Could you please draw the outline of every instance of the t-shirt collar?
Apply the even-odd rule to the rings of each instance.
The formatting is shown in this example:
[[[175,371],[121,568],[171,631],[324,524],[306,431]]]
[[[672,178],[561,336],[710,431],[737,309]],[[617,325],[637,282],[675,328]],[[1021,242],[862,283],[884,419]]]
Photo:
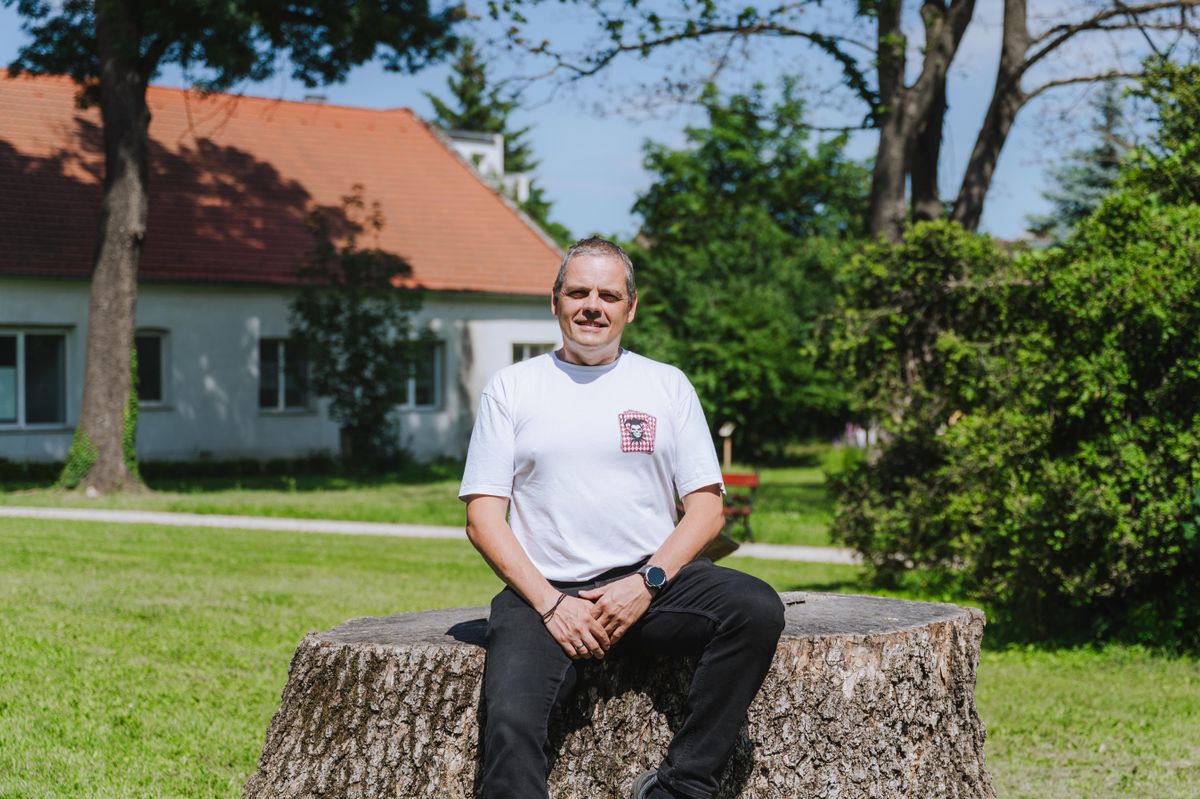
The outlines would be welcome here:
[[[610,372],[619,365],[628,351],[623,348],[619,348],[617,357],[608,363],[597,365],[585,365],[570,363],[560,358],[557,350],[551,351],[550,355],[556,367],[571,375],[581,377],[596,377]]]

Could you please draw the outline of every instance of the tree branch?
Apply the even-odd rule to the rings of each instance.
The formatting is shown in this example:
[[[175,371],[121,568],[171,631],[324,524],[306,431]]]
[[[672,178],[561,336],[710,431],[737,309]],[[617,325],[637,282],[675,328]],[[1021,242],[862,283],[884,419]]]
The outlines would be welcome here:
[[[552,74],[560,69],[570,71],[572,82],[597,74],[623,54],[636,53],[645,56],[652,50],[685,41],[692,41],[719,36],[725,36],[745,38],[757,35],[804,39],[831,57],[841,66],[847,84],[870,108],[878,104],[878,99],[854,58],[842,48],[847,45],[874,52],[869,46],[852,38],[798,29],[778,22],[756,21],[758,22],[713,24],[701,27],[690,26],[675,32],[634,42],[619,41],[581,64],[572,63],[549,49],[547,41],[531,47],[517,37],[516,42],[532,54],[552,57],[556,63],[546,74]]]
[[[1138,17],[1160,11],[1176,9],[1182,11],[1200,6],[1200,0],[1164,0],[1160,2],[1155,2],[1132,6],[1119,2],[1085,20],[1074,23],[1065,23],[1053,26],[1032,39],[1031,45],[1044,45],[1025,60],[1024,69],[1029,68],[1079,33],[1091,30],[1116,29],[1133,29],[1139,27],[1135,20]],[[1116,17],[1126,17],[1131,21],[1118,26],[1104,26],[1103,23]],[[1160,29],[1189,29],[1181,19],[1179,24]]]
[[[1135,80],[1142,77],[1143,73],[1139,72],[1111,71],[1110,72],[1052,80],[1045,83],[1025,94],[1024,101],[1026,103],[1046,90],[1063,86],[1084,83],[1102,82],[1107,80],[1126,79]]]

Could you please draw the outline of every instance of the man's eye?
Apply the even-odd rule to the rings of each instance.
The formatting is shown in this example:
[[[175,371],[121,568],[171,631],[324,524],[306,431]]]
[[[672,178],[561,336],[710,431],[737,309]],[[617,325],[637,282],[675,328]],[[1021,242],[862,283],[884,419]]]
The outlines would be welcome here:
[[[586,297],[588,293],[584,291],[578,290],[568,292],[568,296],[575,299],[582,299]]]
[[[606,302],[611,303],[619,303],[623,299],[621,295],[608,293],[601,294],[601,299]]]

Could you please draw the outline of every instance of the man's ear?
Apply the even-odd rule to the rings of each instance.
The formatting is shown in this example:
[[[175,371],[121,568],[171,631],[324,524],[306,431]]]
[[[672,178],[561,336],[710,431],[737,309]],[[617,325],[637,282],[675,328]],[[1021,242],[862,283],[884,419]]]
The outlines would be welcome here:
[[[557,306],[557,293],[552,290],[550,297],[551,303],[551,310],[553,316],[557,317],[558,313]]]
[[[628,323],[633,321],[635,317],[638,301],[637,295],[634,295],[627,314],[626,322]]]

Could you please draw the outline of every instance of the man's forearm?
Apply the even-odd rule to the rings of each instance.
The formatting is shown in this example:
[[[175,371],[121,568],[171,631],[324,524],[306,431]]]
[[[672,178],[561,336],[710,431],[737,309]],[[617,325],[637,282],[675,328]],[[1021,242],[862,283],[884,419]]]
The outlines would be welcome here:
[[[489,514],[475,514],[468,513],[467,536],[500,579],[512,588],[533,607],[540,612],[544,612],[553,604],[559,593],[536,568],[518,542],[505,518],[489,518]],[[481,515],[485,518],[471,518],[476,515]]]
[[[676,527],[651,558],[650,562],[665,569],[669,580],[684,566],[696,558],[721,530],[723,526],[723,500],[718,486],[697,490],[683,498],[685,512]]]

